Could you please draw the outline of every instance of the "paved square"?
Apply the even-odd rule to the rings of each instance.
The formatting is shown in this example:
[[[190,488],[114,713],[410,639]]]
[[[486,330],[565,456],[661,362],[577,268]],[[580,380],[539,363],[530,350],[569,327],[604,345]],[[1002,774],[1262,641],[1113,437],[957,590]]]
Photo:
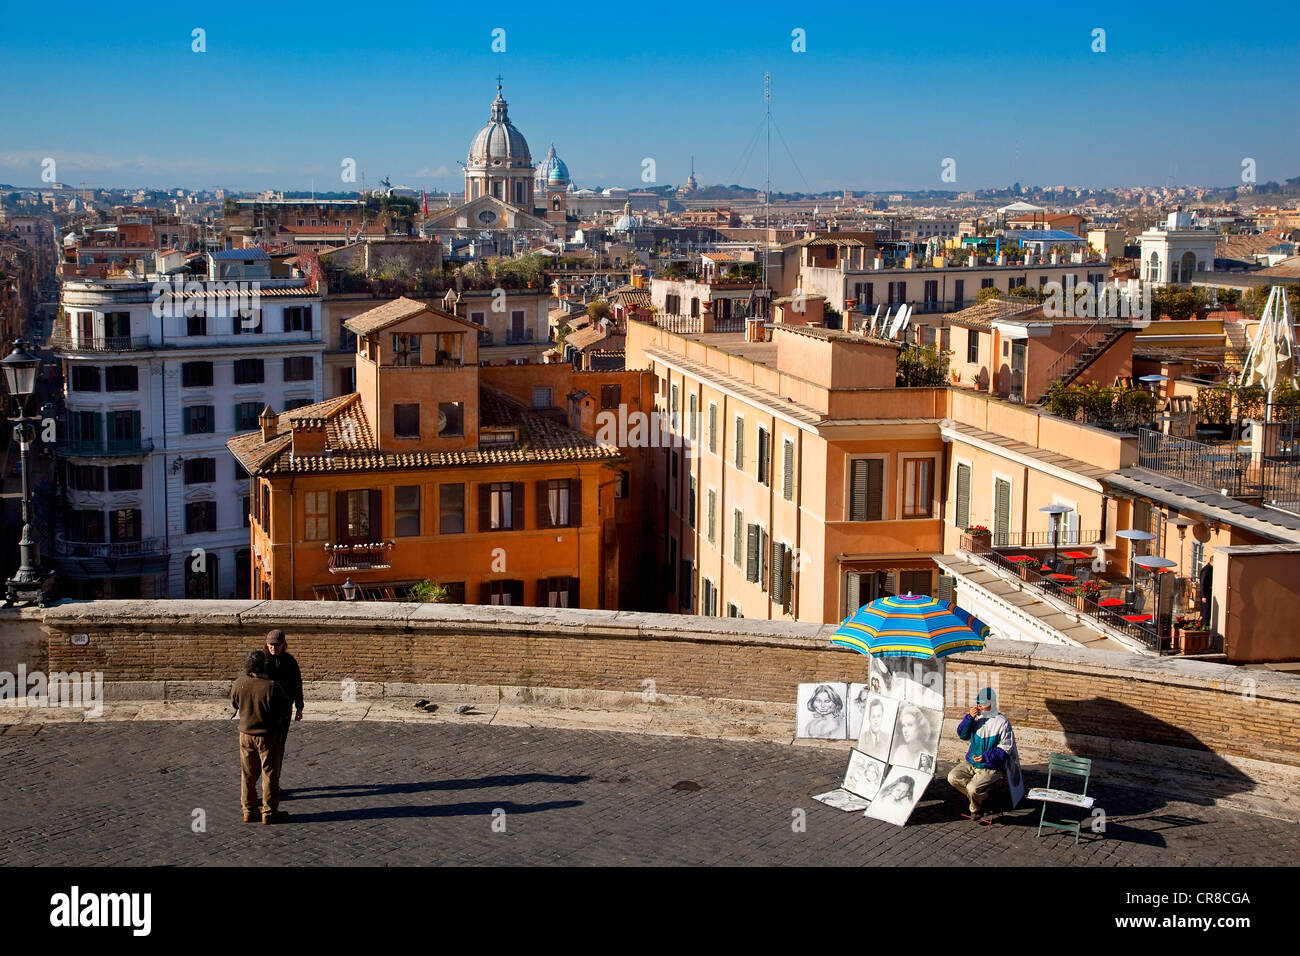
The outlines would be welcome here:
[[[1026,804],[989,829],[959,818],[963,802],[944,780],[945,763],[905,829],[831,809],[809,797],[839,785],[847,754],[819,748],[687,738],[475,725],[321,721],[296,724],[290,736],[283,778],[290,823],[272,827],[242,823],[239,810],[239,769],[234,722],[126,722],[45,724],[33,735],[0,735],[0,807],[0,863],[7,865],[178,865],[649,864],[987,864],[1216,866],[1223,865],[1293,865],[1300,852],[1300,825],[1211,806],[1173,801],[1098,779],[1090,790],[1108,814],[1105,836],[1048,834],[1035,839],[1037,808]],[[196,807],[206,812],[206,833],[190,829]],[[806,812],[806,832],[793,830],[796,808]],[[1027,766],[1028,786],[1040,785],[1044,775]]]

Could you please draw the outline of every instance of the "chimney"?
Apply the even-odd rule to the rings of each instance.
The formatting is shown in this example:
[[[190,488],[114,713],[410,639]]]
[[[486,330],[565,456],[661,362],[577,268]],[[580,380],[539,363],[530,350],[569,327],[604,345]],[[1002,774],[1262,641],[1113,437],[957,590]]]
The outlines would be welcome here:
[[[264,443],[269,441],[275,436],[278,417],[269,404],[264,407],[263,411],[259,417],[259,422],[262,434],[262,439]]]

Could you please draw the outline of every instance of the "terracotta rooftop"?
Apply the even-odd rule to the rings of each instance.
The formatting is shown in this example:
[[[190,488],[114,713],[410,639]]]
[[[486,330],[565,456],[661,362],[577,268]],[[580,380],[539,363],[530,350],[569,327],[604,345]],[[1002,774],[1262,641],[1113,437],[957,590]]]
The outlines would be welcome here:
[[[1019,299],[994,298],[951,314],[947,316],[948,323],[967,328],[989,330],[993,321],[1026,314],[1042,309],[1042,304]]]
[[[345,321],[345,327],[360,335],[368,335],[380,331],[425,312],[431,313],[479,331],[480,327],[466,319],[446,312],[424,303],[403,296],[369,310]]]
[[[350,472],[471,465],[516,464],[614,460],[621,456],[617,448],[600,444],[588,436],[537,414],[513,397],[486,387],[480,387],[480,428],[511,426],[519,429],[519,443],[510,446],[432,451],[427,450],[395,451],[380,450],[357,392],[279,414],[270,441],[263,441],[261,430],[233,437],[226,446],[250,475]],[[322,428],[326,431],[326,453],[303,456],[290,455],[294,430]]]

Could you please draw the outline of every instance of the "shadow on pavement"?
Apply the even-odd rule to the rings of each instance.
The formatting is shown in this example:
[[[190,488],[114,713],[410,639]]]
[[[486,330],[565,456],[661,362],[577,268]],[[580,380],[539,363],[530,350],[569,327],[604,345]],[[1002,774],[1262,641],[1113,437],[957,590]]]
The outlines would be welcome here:
[[[282,798],[302,799],[306,798],[319,799],[346,797],[366,797],[393,794],[405,794],[435,791],[453,791],[512,786],[535,783],[558,784],[579,784],[592,778],[585,775],[571,775],[567,776],[530,773],[472,778],[384,784],[345,784],[330,786],[283,789]]]
[[[1184,770],[1152,764],[1127,763],[1121,777],[1110,776],[1105,772],[1093,775],[1087,792],[1097,797],[1096,805],[1106,808],[1108,814],[1129,816],[1153,813],[1165,807],[1169,801],[1158,790],[1175,773],[1194,779],[1196,790],[1179,787],[1177,801],[1212,807],[1218,799],[1255,789],[1255,782],[1236,767],[1220,757],[1190,731],[1157,719],[1120,701],[1106,698],[1093,698],[1084,700],[1047,700],[1046,705],[1062,727],[1068,748],[1075,754],[1090,757],[1091,737],[1121,737],[1128,740],[1195,752],[1195,760]],[[1164,820],[1171,826],[1196,824],[1202,821],[1168,815]],[[1027,786],[1042,786],[1041,781]]]
[[[360,808],[319,812],[305,812],[293,811],[288,823],[293,824],[386,819],[421,818],[464,816],[489,816],[498,810],[504,811],[506,815],[541,812],[571,808],[583,805],[583,801],[571,800],[529,804],[517,804],[512,801],[464,803],[437,805],[414,805]]]

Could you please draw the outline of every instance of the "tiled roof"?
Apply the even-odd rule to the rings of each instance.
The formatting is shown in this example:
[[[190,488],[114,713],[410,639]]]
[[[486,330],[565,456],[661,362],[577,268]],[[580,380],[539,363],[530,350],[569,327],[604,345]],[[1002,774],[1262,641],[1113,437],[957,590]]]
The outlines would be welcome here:
[[[535,413],[517,399],[490,388],[480,387],[480,428],[510,426],[519,428],[519,442],[513,446],[431,451],[427,450],[395,451],[380,450],[358,394],[353,393],[277,415],[273,438],[263,442],[261,430],[231,438],[226,445],[250,474],[350,472],[454,466],[614,460],[620,457],[618,448],[600,444],[588,436]],[[293,431],[325,428],[327,453],[291,456]]]
[[[611,299],[627,306],[635,307],[648,308],[652,303],[651,293],[645,289],[640,289],[630,286],[625,286],[615,290],[611,297]]]
[[[991,432],[985,431],[962,423],[958,423],[953,426],[956,432],[984,443],[996,445],[1010,452],[1014,452],[1041,462],[1097,481],[1101,481],[1110,477],[1112,472],[1083,461]]]
[[[1017,299],[994,298],[951,314],[947,318],[948,322],[962,327],[983,330],[989,330],[993,321],[1024,313],[1028,313],[1042,308],[1041,304]]]
[[[1242,234],[1220,236],[1216,242],[1216,257],[1234,259],[1250,260],[1257,254],[1261,254],[1279,241],[1275,235]]]
[[[898,349],[902,348],[902,343],[894,340],[813,326],[781,323],[773,323],[771,328],[806,336],[817,338],[827,341],[835,341],[856,344],[870,344]]]
[[[424,303],[403,296],[375,307],[345,321],[346,328],[360,335],[368,335],[392,326],[422,313],[428,312],[481,332],[481,327],[464,318],[451,314]]]
[[[1213,520],[1221,521],[1277,541],[1300,543],[1300,516],[1280,509],[1256,506],[1139,466],[1133,466],[1111,474],[1107,480],[1112,486],[1134,494],[1146,496],[1177,508],[1180,513],[1195,512]]]

